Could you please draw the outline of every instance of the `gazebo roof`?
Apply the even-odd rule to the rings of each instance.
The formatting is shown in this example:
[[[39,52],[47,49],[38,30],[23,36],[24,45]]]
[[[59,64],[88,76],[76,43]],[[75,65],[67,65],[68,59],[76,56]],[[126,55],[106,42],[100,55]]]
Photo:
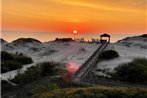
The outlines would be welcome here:
[[[102,37],[110,37],[110,35],[105,33],[106,34],[99,35]]]

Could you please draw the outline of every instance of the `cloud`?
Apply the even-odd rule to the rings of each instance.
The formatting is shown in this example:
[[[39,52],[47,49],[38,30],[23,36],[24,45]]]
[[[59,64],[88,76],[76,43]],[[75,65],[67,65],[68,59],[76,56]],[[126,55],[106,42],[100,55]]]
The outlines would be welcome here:
[[[113,11],[129,12],[131,12],[142,11],[138,9],[134,6],[132,5],[135,5],[140,4],[137,6],[142,7],[143,4],[145,7],[145,4],[141,2],[137,3],[135,3],[131,0],[123,0],[123,2],[119,2],[119,0],[105,0],[105,3],[104,0],[103,1],[101,0],[96,0],[98,1],[94,0],[84,0],[86,1],[82,0],[54,0],[54,1],[59,3],[73,6],[82,7],[92,8],[96,8],[100,10]],[[146,0],[141,0],[144,1]]]

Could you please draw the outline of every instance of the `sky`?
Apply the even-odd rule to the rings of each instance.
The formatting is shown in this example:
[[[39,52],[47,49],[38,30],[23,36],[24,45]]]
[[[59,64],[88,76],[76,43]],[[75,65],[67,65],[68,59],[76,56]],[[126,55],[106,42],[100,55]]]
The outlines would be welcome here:
[[[146,21],[147,23],[146,16],[146,11],[147,13],[146,7],[147,3],[146,2],[147,0],[1,0],[1,4],[2,6],[1,11],[2,17],[1,21],[2,25],[1,27],[2,37],[3,38],[9,41],[11,41],[17,38],[22,37],[30,37],[39,38],[39,40],[44,41],[52,40],[53,38],[60,37],[85,37],[88,39],[93,37],[94,38],[98,38],[100,34],[104,33],[108,33],[113,36],[113,41],[117,40],[121,37],[123,37],[127,35],[129,36],[143,34],[143,33],[147,33],[146,28]],[[78,34],[73,34],[73,30],[77,30]]]

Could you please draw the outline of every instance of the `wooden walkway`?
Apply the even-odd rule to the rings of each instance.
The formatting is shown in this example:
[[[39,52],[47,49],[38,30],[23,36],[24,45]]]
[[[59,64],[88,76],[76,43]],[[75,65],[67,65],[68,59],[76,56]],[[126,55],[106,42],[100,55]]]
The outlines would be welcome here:
[[[110,44],[108,43],[104,43],[106,44],[102,44],[90,57],[79,69],[80,70],[78,70],[71,76],[75,78],[73,82],[73,83],[83,86],[93,86],[97,85],[110,86],[116,86],[131,87],[140,87],[147,88],[147,86],[146,85],[134,84],[124,82],[116,81],[108,79],[102,78],[92,79],[94,78],[90,77],[91,75],[91,71],[92,73],[93,69],[95,69],[100,60],[100,57],[103,51],[105,51],[107,47]]]
[[[110,43],[105,43],[101,45],[90,57],[78,70],[79,71],[77,71],[72,75],[75,77],[83,77],[87,76],[90,72],[95,66],[98,62],[100,58],[101,53],[103,52],[108,45]]]

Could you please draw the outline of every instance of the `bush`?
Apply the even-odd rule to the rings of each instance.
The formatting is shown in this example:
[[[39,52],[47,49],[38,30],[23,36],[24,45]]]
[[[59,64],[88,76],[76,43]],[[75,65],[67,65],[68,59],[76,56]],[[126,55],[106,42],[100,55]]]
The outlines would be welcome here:
[[[22,64],[18,62],[12,61],[4,61],[6,62],[2,62],[1,65],[2,66],[1,69],[1,73],[3,73],[13,70],[17,69],[22,68]]]
[[[3,51],[1,53],[1,71],[2,73],[14,70],[24,67],[21,65],[25,64],[29,64],[33,62],[33,60],[29,57],[25,56],[21,54],[15,53],[17,54],[13,54]]]
[[[45,62],[43,63],[37,64],[37,66],[33,66],[27,69],[24,73],[19,73],[17,76],[16,75],[14,79],[10,80],[11,81],[17,84],[23,85],[27,83],[29,83],[36,80],[46,76],[50,75],[50,76],[58,74],[58,71],[61,69],[57,69],[57,66],[61,65],[58,63],[49,62]]]
[[[125,82],[134,83],[143,84],[147,84],[147,59],[134,59],[132,62],[124,64],[122,64],[119,66],[115,68],[115,73],[112,74],[112,78],[116,80],[119,80]]]
[[[33,62],[32,58],[25,56],[16,56],[15,59],[15,61],[20,62],[23,64],[28,64],[33,63]]]
[[[13,60],[13,55],[7,52],[3,51],[1,53],[1,60],[4,61],[9,60]]]
[[[100,58],[102,59],[106,59],[107,60],[119,57],[119,55],[116,51],[112,50],[108,50],[103,52],[102,53]]]
[[[49,62],[43,62],[45,63],[41,63],[36,66],[40,66],[40,68],[42,72],[42,76],[53,75],[57,73],[56,67],[60,65],[59,63]]]
[[[55,41],[59,41],[66,42],[75,41],[71,38],[56,38]]]
[[[38,79],[41,77],[41,71],[39,67],[37,66],[33,66],[29,68],[28,67],[27,71],[26,71],[23,73],[18,73],[17,77],[16,75],[14,79],[10,80],[11,81],[17,84],[22,85],[30,82]]]

